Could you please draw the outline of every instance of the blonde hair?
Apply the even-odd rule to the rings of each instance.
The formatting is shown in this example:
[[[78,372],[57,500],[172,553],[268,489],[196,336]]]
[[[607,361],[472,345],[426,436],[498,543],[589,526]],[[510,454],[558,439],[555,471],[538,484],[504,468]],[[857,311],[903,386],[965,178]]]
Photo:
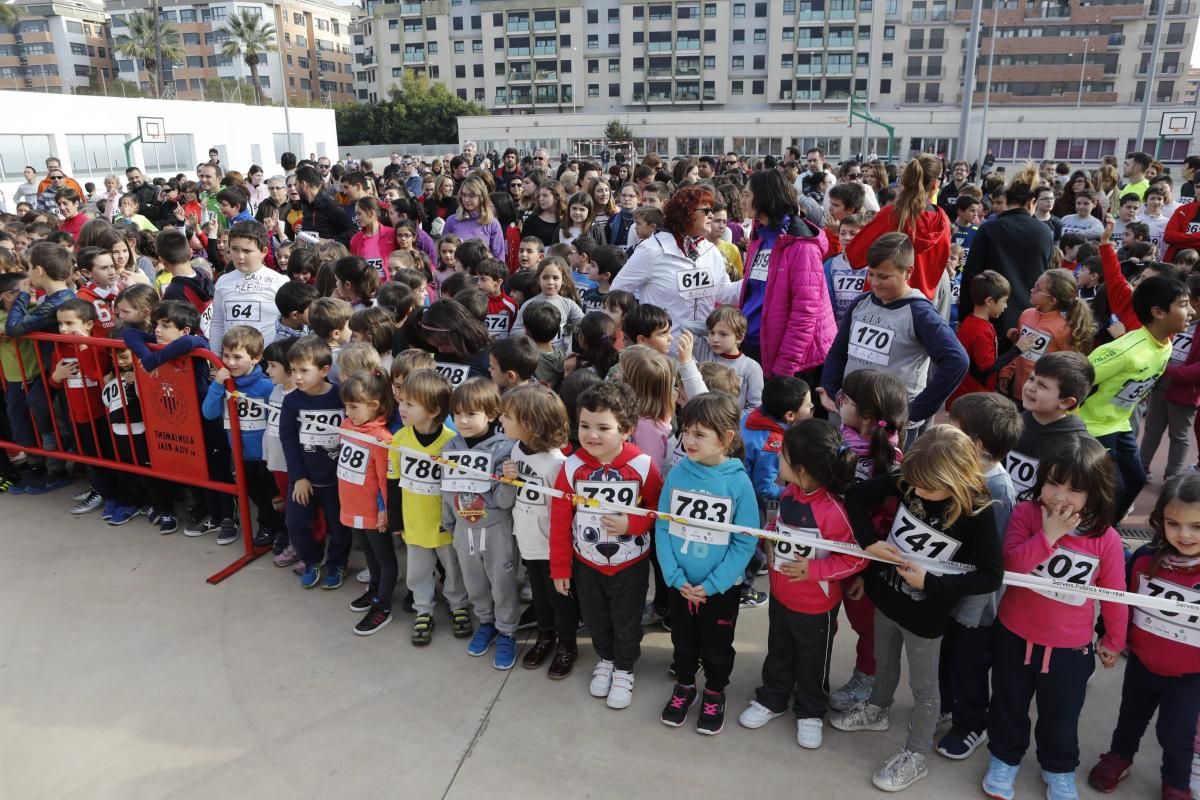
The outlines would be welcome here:
[[[320,264],[328,263],[351,255],[347,247],[339,241],[328,241],[320,243],[317,248]]]
[[[560,449],[568,442],[570,427],[566,409],[560,397],[547,387],[539,384],[525,384],[512,389],[502,396],[502,413],[516,420],[528,435],[529,441],[521,442],[537,453]]]
[[[736,399],[740,396],[741,384],[741,378],[734,369],[726,365],[715,362],[703,362],[697,365],[705,386],[710,392],[729,395]]]
[[[393,360],[390,370],[392,380],[404,379],[414,372],[423,369],[434,370],[436,365],[436,361],[432,353],[418,348],[409,348],[396,355]]]
[[[382,362],[379,354],[372,345],[366,342],[355,342],[343,346],[337,354],[338,375],[343,379],[360,373],[373,373],[380,370]]]
[[[468,176],[459,187],[459,193],[466,191],[478,195],[480,200],[480,206],[478,224],[487,226],[495,217],[495,209],[490,198],[490,193],[485,182],[479,176]],[[467,220],[467,213],[460,202],[455,215],[458,220]]]
[[[914,489],[936,490],[943,489],[949,492],[949,511],[944,522],[945,528],[953,525],[962,515],[975,516],[993,502],[983,479],[983,471],[976,446],[966,434],[954,426],[944,424],[932,427],[922,434],[905,454],[901,467],[901,478],[906,498],[912,496]]]
[[[427,370],[412,371],[405,379],[400,394],[406,399],[421,406],[430,413],[436,415],[439,423],[443,422],[448,414],[451,389],[449,381],[435,370],[431,369]]]
[[[632,389],[637,400],[636,404],[638,416],[655,420],[669,420],[672,416],[674,405],[674,386],[675,372],[669,358],[645,345],[631,345],[621,352],[619,362],[622,381]]]
[[[1054,268],[1043,273],[1048,283],[1048,294],[1056,301],[1057,310],[1065,315],[1067,324],[1071,331],[1070,345],[1073,350],[1082,351],[1084,344],[1091,341],[1096,332],[1096,324],[1090,308],[1087,303],[1078,297],[1078,284],[1073,274],[1066,269]]]
[[[265,346],[264,339],[260,331],[254,327],[243,325],[238,325],[231,328],[224,333],[221,343],[222,350],[227,349],[233,350],[242,348],[252,358],[261,357]]]
[[[474,378],[466,381],[453,390],[450,400],[450,410],[454,413],[465,413],[482,412],[490,421],[498,418],[501,412],[501,400],[498,388],[494,382],[487,378]]]

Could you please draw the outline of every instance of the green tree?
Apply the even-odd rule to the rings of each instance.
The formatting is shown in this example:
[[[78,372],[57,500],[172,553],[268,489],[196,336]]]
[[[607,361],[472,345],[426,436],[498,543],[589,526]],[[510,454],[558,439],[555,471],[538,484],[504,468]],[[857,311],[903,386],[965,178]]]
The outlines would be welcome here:
[[[245,104],[254,104],[259,97],[255,90],[255,87],[231,77],[223,77],[221,78],[210,78],[205,81],[204,88],[204,99],[211,102],[231,102]]]
[[[611,141],[629,141],[633,139],[633,133],[629,126],[622,122],[618,119],[614,118],[607,123],[604,133],[605,138]]]
[[[400,86],[391,88],[388,99],[371,103],[342,105],[335,110],[340,141],[361,144],[419,143],[428,144],[455,143],[458,138],[458,116],[486,116],[486,111],[482,106],[463,100],[450,92],[444,85],[410,73],[403,78]]]
[[[0,3],[0,27],[10,31],[14,28],[19,19],[19,13],[16,6],[8,2]]]
[[[125,57],[141,62],[148,74],[155,96],[160,96],[160,76],[158,59],[159,55],[167,62],[177,62],[185,59],[185,53],[181,45],[179,32],[173,25],[164,24],[151,13],[142,12],[130,15],[128,19],[128,32],[119,36],[116,41],[116,52]]]
[[[243,10],[230,16],[223,30],[228,33],[230,38],[222,48],[223,55],[232,58],[242,58],[250,70],[256,103],[262,105],[262,93],[258,68],[263,54],[278,51],[275,26],[264,20],[261,15],[253,15],[249,11]]]

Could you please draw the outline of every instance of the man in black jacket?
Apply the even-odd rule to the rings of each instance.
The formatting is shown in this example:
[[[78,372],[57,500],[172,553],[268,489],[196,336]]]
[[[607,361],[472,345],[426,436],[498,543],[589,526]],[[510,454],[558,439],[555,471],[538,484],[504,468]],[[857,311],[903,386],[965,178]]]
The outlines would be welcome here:
[[[139,206],[138,213],[144,216],[151,222],[157,226],[161,226],[159,210],[161,205],[158,199],[158,191],[157,187],[146,182],[143,174],[138,167],[129,167],[126,171],[128,191],[137,194]]]
[[[968,183],[970,167],[965,161],[955,161],[951,169],[952,179],[941,185],[938,194],[937,204],[948,216],[952,223],[957,217],[956,201],[961,191]]]
[[[348,246],[355,229],[354,224],[332,197],[322,192],[322,179],[317,169],[306,164],[296,168],[296,184],[303,216],[301,227],[303,231],[317,234],[322,239],[336,240]]]

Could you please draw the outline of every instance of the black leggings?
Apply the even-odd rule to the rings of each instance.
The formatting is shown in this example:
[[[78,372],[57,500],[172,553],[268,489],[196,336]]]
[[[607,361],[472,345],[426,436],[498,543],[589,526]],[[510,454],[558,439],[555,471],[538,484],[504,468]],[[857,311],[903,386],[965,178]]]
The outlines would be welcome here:
[[[564,596],[557,591],[550,576],[549,560],[525,560],[525,564],[533,598],[532,602],[536,615],[539,634],[556,633],[560,644],[575,646],[578,626],[579,613],[577,600],[573,591],[569,596]]]
[[[353,534],[359,541],[367,562],[370,579],[368,587],[377,606],[390,610],[399,573],[398,563],[395,546],[395,535],[389,531],[381,532],[376,530],[354,529]]]

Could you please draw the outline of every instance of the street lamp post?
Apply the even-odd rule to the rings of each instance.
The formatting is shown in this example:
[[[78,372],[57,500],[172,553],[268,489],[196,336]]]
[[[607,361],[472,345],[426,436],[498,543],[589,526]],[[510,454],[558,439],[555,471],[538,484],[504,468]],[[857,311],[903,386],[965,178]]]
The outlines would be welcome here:
[[[576,114],[576,105],[577,83],[576,79],[577,71],[579,65],[576,58],[577,48],[573,46],[572,48],[572,114]]]
[[[1077,96],[1077,109],[1080,108],[1084,86],[1086,70],[1086,61],[1091,40],[1085,39],[1085,43],[1081,68],[1081,74]]]
[[[982,167],[983,161],[986,157],[986,132],[987,118],[990,101],[990,94],[992,82],[992,74],[995,58],[995,45],[997,37],[997,29],[999,2],[993,2],[993,13],[989,51],[987,76],[984,94],[982,118],[980,128],[980,172],[982,176]]]

